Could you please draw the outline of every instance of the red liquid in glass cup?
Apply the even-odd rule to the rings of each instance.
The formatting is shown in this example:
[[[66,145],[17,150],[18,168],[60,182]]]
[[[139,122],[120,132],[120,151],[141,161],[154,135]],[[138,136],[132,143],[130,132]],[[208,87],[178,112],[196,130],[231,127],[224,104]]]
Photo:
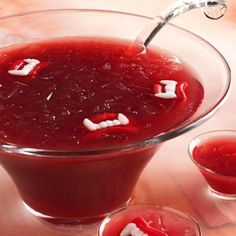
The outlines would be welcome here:
[[[193,218],[186,214],[177,210],[171,208],[165,207],[158,207],[146,205],[136,205],[121,209],[107,216],[103,221],[100,226],[98,236],[115,236],[128,235],[129,229],[136,228],[141,231],[141,236],[145,234],[149,236],[187,236],[185,235],[194,236],[201,236],[200,228]],[[136,224],[131,227],[127,225],[135,223]]]
[[[68,218],[85,220],[95,218],[113,210],[128,201],[139,176],[146,164],[154,154],[156,147],[150,146],[146,148],[134,148],[128,151],[122,151],[122,147],[146,140],[158,134],[166,132],[180,124],[190,117],[200,105],[204,95],[203,89],[196,77],[178,58],[161,51],[147,50],[147,54],[133,55],[127,55],[127,49],[131,47],[128,42],[97,39],[61,38],[49,41],[37,41],[23,45],[9,47],[1,50],[0,67],[0,139],[2,143],[38,149],[44,149],[43,156],[25,155],[22,151],[17,153],[12,150],[1,154],[1,163],[14,180],[26,204],[36,211],[49,216],[60,218]],[[84,120],[88,119],[97,124],[106,120],[117,120],[120,114],[125,115],[129,122],[125,125],[119,125],[91,131],[84,124]],[[120,150],[101,154],[87,154],[62,156],[45,152],[47,150],[88,151],[109,148],[116,148]],[[156,93],[165,92],[165,85],[160,82],[164,80],[176,81],[176,98],[166,99],[155,96]],[[26,76],[11,75],[8,71],[15,70],[21,70],[26,64],[25,59],[37,59],[40,63]]]
[[[218,131],[220,132],[214,131],[216,132],[209,132],[212,136],[198,144],[194,148],[192,152],[193,159],[198,166],[201,172],[212,189],[220,194],[231,195],[236,195],[236,137],[233,131],[229,131],[227,135],[227,131]]]

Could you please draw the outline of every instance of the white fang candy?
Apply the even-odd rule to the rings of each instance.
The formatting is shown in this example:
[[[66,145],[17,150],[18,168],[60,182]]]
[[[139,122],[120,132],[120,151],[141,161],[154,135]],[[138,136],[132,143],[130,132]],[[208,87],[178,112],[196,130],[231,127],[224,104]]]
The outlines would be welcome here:
[[[117,126],[120,125],[120,121],[116,119],[111,122],[113,122],[113,126]]]
[[[21,69],[19,70],[17,69],[13,70],[9,70],[8,73],[12,75],[21,76],[28,76],[36,66],[37,65],[41,62],[40,61],[36,59],[24,59],[23,61],[28,64],[26,65]]]
[[[148,235],[141,231],[136,225],[137,224],[131,223],[129,223],[122,231],[120,234],[120,236],[148,236]]]
[[[117,119],[112,120],[108,120],[100,122],[101,123],[95,123],[90,120],[87,118],[86,117],[83,121],[84,126],[89,130],[91,131],[95,131],[101,129],[103,129],[109,127],[123,125],[123,126],[128,124],[129,122],[128,118],[124,115],[121,113],[119,113]]]
[[[83,120],[83,122],[84,126],[91,131],[96,131],[98,128],[99,130],[99,128],[98,124],[93,123],[92,121],[86,118]]]
[[[119,121],[121,125],[127,125],[129,122],[128,118],[124,115],[120,113],[118,115],[118,121]]]
[[[175,92],[176,92],[176,88],[177,82],[173,80],[161,80],[160,83],[164,85],[165,85],[165,92],[163,93],[159,92],[161,93],[156,93],[155,95],[156,97],[169,99],[176,98],[177,96]]]

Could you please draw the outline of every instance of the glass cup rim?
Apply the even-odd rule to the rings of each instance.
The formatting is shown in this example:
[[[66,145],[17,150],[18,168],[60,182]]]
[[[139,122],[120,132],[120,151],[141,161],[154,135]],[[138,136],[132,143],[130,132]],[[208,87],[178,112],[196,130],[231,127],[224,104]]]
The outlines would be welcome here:
[[[236,130],[224,129],[220,129],[218,130],[213,130],[202,133],[194,137],[190,142],[188,148],[188,153],[191,160],[197,167],[206,171],[212,174],[219,176],[223,176],[227,178],[236,178],[236,176],[221,174],[202,165],[195,160],[192,153],[193,153],[193,151],[196,146],[196,144],[198,144],[202,143],[202,140],[204,143],[204,137],[206,138],[209,134],[209,137],[210,139],[214,137],[228,136],[235,136],[236,139]]]
[[[128,151],[141,148],[145,148],[159,144],[163,142],[181,135],[203,123],[211,117],[223,104],[229,95],[229,91],[231,86],[231,70],[229,65],[223,55],[210,43],[204,39],[200,36],[188,30],[176,25],[171,23],[166,24],[179,31],[187,34],[186,38],[188,38],[191,40],[198,40],[203,43],[203,46],[211,48],[216,54],[227,71],[227,75],[225,77],[227,83],[226,88],[223,94],[219,99],[217,103],[213,105],[206,111],[201,114],[196,118],[192,121],[188,122],[182,126],[163,134],[156,135],[145,140],[130,144],[126,146],[117,147],[113,148],[105,148],[89,150],[66,150],[60,149],[54,150],[48,149],[30,148],[2,142],[0,144],[0,151],[11,153],[15,153],[32,156],[43,157],[69,157],[80,157],[92,155],[97,155],[102,154],[119,152]],[[74,9],[48,9],[33,11],[26,12],[0,17],[0,22],[4,20],[8,20],[20,17],[31,16],[47,13],[66,13],[79,12],[84,13],[91,12],[89,13],[108,14],[130,16],[135,18],[146,19],[150,20],[154,18],[143,15],[119,11],[108,10],[92,9]]]
[[[164,206],[154,205],[145,203],[141,203],[143,204],[130,205],[119,208],[112,212],[107,215],[101,222],[97,230],[97,236],[102,236],[102,231],[103,233],[106,224],[109,223],[113,216],[114,216],[119,213],[123,212],[128,209],[138,207],[150,208],[154,208],[158,210],[163,210],[166,212],[172,213],[176,215],[182,216],[183,218],[187,219],[192,222],[195,227],[198,234],[197,236],[202,236],[202,232],[199,224],[193,216],[192,216],[188,213],[182,210],[177,209],[169,206]]]

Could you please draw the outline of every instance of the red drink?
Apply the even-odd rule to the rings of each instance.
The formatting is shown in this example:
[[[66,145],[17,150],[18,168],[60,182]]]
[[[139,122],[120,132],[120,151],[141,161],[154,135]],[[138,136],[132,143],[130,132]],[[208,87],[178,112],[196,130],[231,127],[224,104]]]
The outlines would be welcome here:
[[[203,98],[203,88],[194,75],[175,57],[162,52],[148,51],[147,54],[136,56],[127,56],[128,43],[98,39],[72,39],[45,41],[8,48],[2,51],[0,74],[1,80],[0,94],[1,98],[0,121],[0,141],[27,147],[55,149],[88,150],[102,148],[122,146],[142,141],[161,133],[166,132],[182,123],[196,111]],[[115,119],[118,113],[124,113],[130,120],[130,124],[126,127],[113,128],[100,130],[94,133],[89,131],[83,124],[84,118],[89,118],[95,122]],[[37,68],[28,76],[16,76],[8,73],[15,63],[26,58],[35,58],[41,62],[41,68]],[[154,96],[160,85],[164,92],[164,85],[160,84],[160,80],[173,80],[179,82],[176,89],[177,99],[164,99]],[[103,117],[99,114],[108,114]],[[112,133],[107,135],[107,131]]]
[[[213,191],[224,194],[229,195],[236,195],[236,137],[233,131],[214,131],[201,136],[205,139],[202,140],[193,148],[192,153],[193,159],[198,166],[201,172],[209,184]]]
[[[185,121],[192,116],[202,102],[204,93],[201,85],[194,74],[177,58],[164,52],[148,50],[146,54],[134,55],[127,54],[127,49],[131,46],[127,42],[97,39],[64,38],[48,41],[37,41],[23,45],[9,47],[1,50],[0,67],[0,97],[1,101],[0,114],[0,139],[2,143],[18,146],[20,150],[5,146],[5,153],[1,155],[1,162],[13,179],[19,190],[25,203],[36,211],[49,216],[65,219],[77,219],[84,220],[101,216],[125,203],[129,198],[136,182],[141,172],[155,151],[156,147],[134,148],[134,143],[140,143],[151,138],[155,135],[167,132]],[[119,150],[100,154],[99,150],[115,148]],[[22,150],[25,146],[35,150]],[[126,151],[127,146],[133,147]],[[66,158],[65,150],[69,152]]]
[[[143,205],[133,206],[116,211],[118,212],[113,213],[106,218],[105,219],[100,226],[99,232],[99,236],[119,236],[133,235],[135,234],[128,233],[136,227],[136,231],[141,231],[138,235],[161,236],[183,236],[187,235],[192,236],[200,236],[200,230],[197,224],[191,217],[187,215],[182,212],[166,207],[161,208],[153,206]]]

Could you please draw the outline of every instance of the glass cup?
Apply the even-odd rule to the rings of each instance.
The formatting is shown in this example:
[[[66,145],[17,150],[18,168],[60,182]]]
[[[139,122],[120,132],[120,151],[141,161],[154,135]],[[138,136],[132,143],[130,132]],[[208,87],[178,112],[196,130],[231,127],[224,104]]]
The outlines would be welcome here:
[[[175,235],[182,236],[186,235],[197,236],[201,236],[201,231],[199,226],[197,222],[189,215],[181,211],[168,207],[163,207],[148,205],[132,205],[134,206],[125,207],[118,210],[108,215],[102,222],[98,230],[98,236],[120,236],[122,231],[124,232],[125,228],[128,230],[129,227],[127,227],[128,224],[135,223],[136,227],[145,234],[146,232],[146,236],[151,231],[159,230],[155,233],[150,235],[177,236]],[[158,231],[160,231],[163,233],[158,234]],[[127,231],[127,233],[122,235],[129,235]]]
[[[207,132],[202,134],[198,136],[192,140],[189,146],[189,153],[191,158],[193,162],[198,168],[204,177],[209,186],[210,191],[217,197],[228,200],[236,199],[236,135],[236,131],[228,130],[217,130],[215,131]]]
[[[143,170],[163,142],[173,138],[199,125],[212,116],[225,100],[230,86],[230,70],[227,63],[220,53],[211,45],[199,37],[183,29],[168,23],[151,43],[149,47],[159,47],[178,56],[192,68],[200,79],[204,89],[204,100],[194,115],[182,123],[168,131],[144,141],[120,148],[112,149],[108,147],[103,150],[89,150],[81,151],[38,149],[7,143],[0,143],[0,162],[14,182],[28,210],[37,216],[50,221],[60,223],[86,223],[95,221],[127,203],[131,197],[134,188]],[[133,41],[138,34],[152,19],[144,16],[117,12],[94,10],[62,10],[41,11],[0,18],[0,47],[8,47],[37,39],[52,39],[62,37],[93,37],[112,38]]]

